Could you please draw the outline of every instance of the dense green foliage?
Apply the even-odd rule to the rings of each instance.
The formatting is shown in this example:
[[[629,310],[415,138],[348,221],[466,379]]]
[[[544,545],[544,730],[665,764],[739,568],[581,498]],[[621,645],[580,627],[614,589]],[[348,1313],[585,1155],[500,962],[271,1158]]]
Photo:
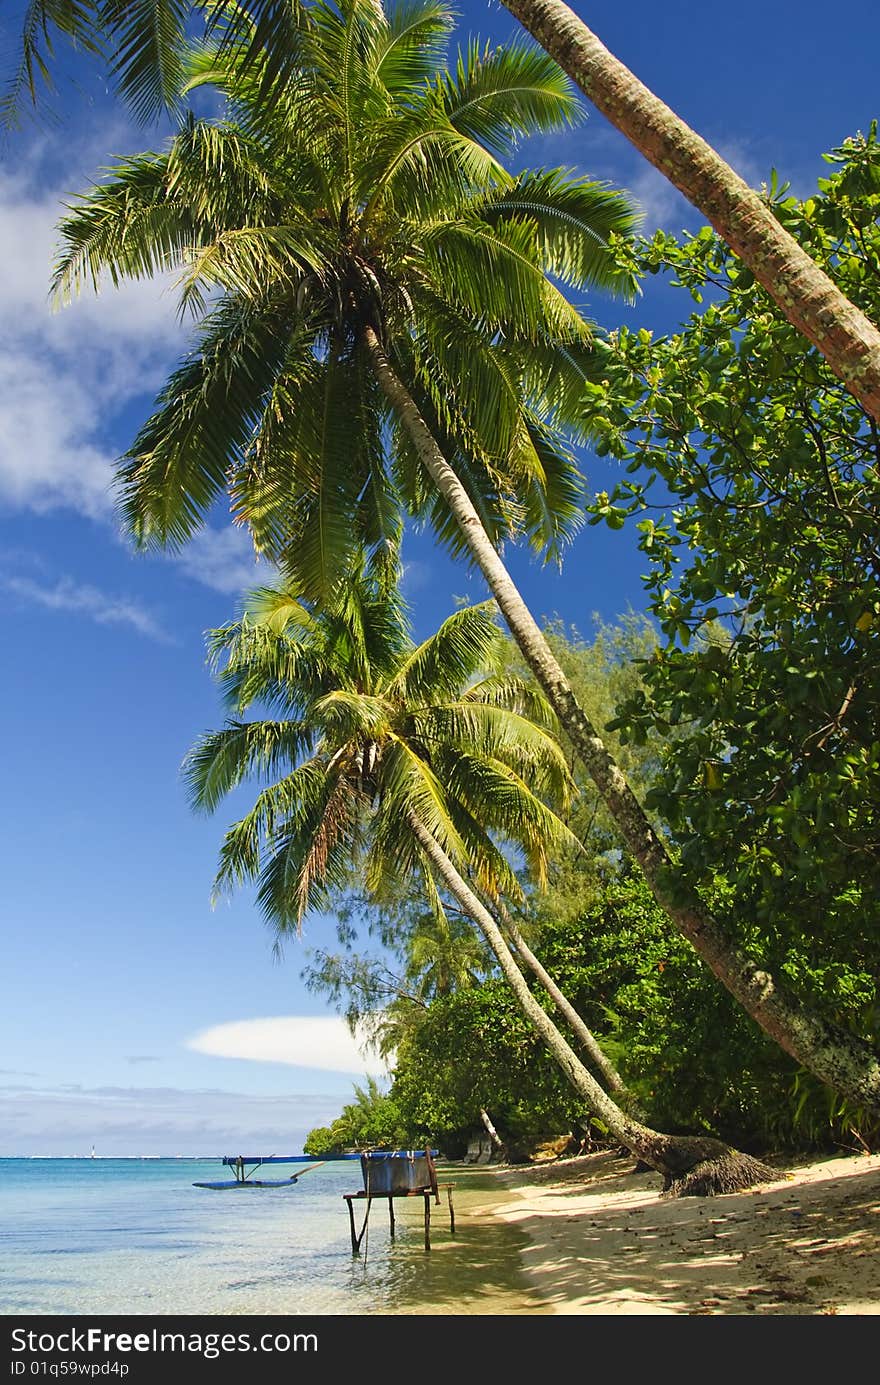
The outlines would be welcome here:
[[[575,916],[562,918],[551,887],[535,944],[543,961],[622,1071],[643,1117],[658,1128],[691,1133],[710,1132],[750,1149],[858,1148],[876,1142],[880,1133],[865,1113],[836,1098],[802,1071],[761,1032],[710,975],[654,902],[639,875],[624,869],[607,877],[598,895],[590,878],[591,905]],[[450,1154],[461,1153],[469,1135],[481,1132],[480,1107],[486,1107],[509,1149],[526,1148],[568,1132],[602,1139],[602,1125],[591,1121],[530,1026],[523,1019],[503,982],[497,977],[475,988],[462,988],[421,1007],[405,996],[393,1000],[386,1011],[397,1035],[390,1106],[408,1144],[429,1138]]]
[[[657,906],[640,876],[625,868],[608,876],[600,898],[574,917],[554,916],[553,889],[541,904],[541,958],[613,1057],[650,1123],[665,1130],[711,1131],[741,1146],[752,1149],[826,1147],[834,1143],[849,1145],[880,1135],[865,1113],[838,1099],[800,1070],[751,1020],[715,980]]]
[[[508,1148],[572,1129],[579,1119],[587,1120],[582,1106],[536,1031],[521,1014],[505,980],[496,977],[476,989],[464,990],[435,1001],[410,1029],[397,1051],[392,1095],[413,1136],[439,1138],[447,1151],[460,1150],[467,1132],[481,1131],[480,1109],[486,1107]]]
[[[748,1149],[858,1148],[880,1135],[865,1113],[833,1096],[769,1041],[714,979],[653,900],[644,882],[613,849],[597,817],[576,812],[571,820],[589,825],[589,852],[556,859],[546,892],[531,892],[517,920],[540,957],[620,1069],[644,1117],[657,1128],[698,1133],[707,1130]],[[418,969],[411,966],[410,940],[419,929],[420,907],[411,899],[377,911],[346,911],[342,933],[348,949],[311,973],[314,984],[354,1021],[362,1021],[372,1005],[382,1016],[380,1032],[393,1035],[395,1109],[407,1130],[406,1144],[428,1138],[459,1154],[469,1135],[482,1133],[479,1108],[485,1105],[510,1150],[571,1132],[602,1138],[602,1128],[589,1120],[497,977],[474,988],[463,974],[441,994],[420,992]],[[627,618],[615,626],[599,626],[593,640],[557,628],[552,634],[555,648],[585,704],[610,717],[616,698],[637,695],[655,641],[648,623]],[[634,759],[629,772],[649,780],[686,726],[669,735],[654,735],[651,745],[625,747]],[[366,959],[353,919],[372,930],[401,961],[397,979],[378,958]],[[831,974],[847,979],[854,1002],[848,1014],[855,1024],[866,996],[851,965]],[[711,891],[712,907],[729,913],[735,898],[731,886],[718,877]],[[848,1012],[838,993],[824,999],[838,1014]],[[820,997],[828,974],[812,971],[812,983]],[[806,953],[796,954],[790,942],[789,961],[799,955],[803,974],[809,969]]]
[[[363,1149],[411,1147],[408,1140],[408,1129],[393,1097],[383,1091],[375,1078],[368,1077],[364,1085],[354,1084],[355,1100],[343,1106],[343,1110],[330,1127],[319,1127],[312,1130],[304,1142],[304,1153],[318,1157]]]
[[[624,702],[615,726],[634,745],[666,741],[662,766],[647,801],[669,826],[687,874],[700,887],[721,885],[726,915],[736,925],[756,921],[747,938],[816,1001],[866,1035],[877,1031],[876,977],[880,963],[877,901],[880,884],[880,580],[880,437],[873,422],[718,238],[706,230],[682,243],[660,234],[636,256],[642,270],[668,272],[701,306],[675,335],[655,341],[647,331],[614,333],[603,345],[605,380],[588,389],[590,419],[603,438],[602,448],[626,461],[629,478],[594,503],[594,522],[637,523],[648,568],[649,607],[667,640],[642,667],[644,686]],[[775,212],[860,306],[880,317],[880,150],[873,130],[828,155],[833,170],[805,203],[771,188]]]

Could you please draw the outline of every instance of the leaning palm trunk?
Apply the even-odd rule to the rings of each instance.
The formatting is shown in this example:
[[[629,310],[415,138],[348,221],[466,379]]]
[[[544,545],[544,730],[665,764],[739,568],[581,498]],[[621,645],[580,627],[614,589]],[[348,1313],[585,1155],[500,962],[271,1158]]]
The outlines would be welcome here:
[[[410,393],[393,368],[373,328],[364,330],[364,344],[379,384],[407,432],[421,460],[450,509],[522,653],[606,803],[627,848],[641,868],[655,898],[721,982],[769,1036],[802,1066],[850,1100],[880,1110],[880,1062],[870,1046],[851,1032],[810,1011],[732,941],[692,890],[685,889],[665,848],[627,782],[575,696],[559,664],[491,542],[465,488],[439,448]]]
[[[499,1154],[503,1154],[504,1146],[496,1128],[488,1112],[483,1105],[479,1109],[481,1120],[486,1130],[493,1147]]]
[[[409,813],[409,826],[437,876],[464,912],[471,917],[492,950],[523,1014],[535,1027],[576,1092],[617,1141],[663,1176],[666,1189],[677,1195],[697,1195],[741,1189],[774,1177],[771,1169],[751,1157],[734,1150],[720,1140],[706,1137],[671,1136],[655,1131],[625,1113],[601,1088],[529,989],[494,918],[475,895],[453,863],[414,813]]]
[[[505,931],[517,955],[532,972],[570,1028],[609,1092],[624,1093],[626,1089],[624,1081],[581,1016],[562,991],[558,985],[526,943],[509,912],[502,902],[498,900],[497,911]]]
[[[880,420],[880,331],[844,294],[780,224],[769,207],[710,146],[613,56],[563,0],[502,0],[507,8],[572,78],[588,98],[703,215],[754,274],[793,325],[821,351],[829,365],[871,416]]]

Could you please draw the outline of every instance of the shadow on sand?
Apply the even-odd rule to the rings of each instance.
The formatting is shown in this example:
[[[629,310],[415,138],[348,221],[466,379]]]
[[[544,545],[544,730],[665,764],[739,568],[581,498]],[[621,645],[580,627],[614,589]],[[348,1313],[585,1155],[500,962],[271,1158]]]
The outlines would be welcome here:
[[[505,1214],[530,1240],[522,1255],[530,1280],[556,1313],[825,1314],[839,1311],[877,1313],[880,1309],[880,1168],[874,1158],[867,1169],[839,1179],[832,1173],[806,1181],[780,1173],[780,1181],[749,1192],[704,1199],[660,1200],[657,1174],[634,1174],[632,1162],[605,1155],[577,1163],[588,1166],[565,1174],[561,1166],[507,1176],[533,1204],[521,1210],[508,1204]]]

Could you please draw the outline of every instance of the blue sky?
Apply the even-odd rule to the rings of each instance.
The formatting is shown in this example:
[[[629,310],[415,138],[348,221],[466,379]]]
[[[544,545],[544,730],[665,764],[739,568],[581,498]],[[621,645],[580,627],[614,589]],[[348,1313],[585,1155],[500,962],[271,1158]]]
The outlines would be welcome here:
[[[227,619],[254,571],[245,539],[218,519],[178,559],[135,556],[118,535],[108,489],[114,457],[124,450],[184,342],[170,294],[151,284],[87,299],[54,316],[46,303],[55,222],[62,198],[86,186],[107,156],[151,146],[157,134],[132,128],[94,68],[77,67],[78,83],[53,102],[61,121],[31,121],[0,150],[0,599],[3,616],[0,926],[0,1154],[55,1153],[222,1153],[243,1143],[298,1150],[306,1130],[336,1114],[363,1063],[337,1022],[299,980],[302,953],[291,944],[282,963],[272,960],[272,939],[246,893],[212,911],[209,896],[221,830],[233,810],[204,821],[190,814],[178,775],[180,760],[196,736],[222,719],[204,663],[203,631]],[[601,39],[756,185],[775,167],[805,194],[822,172],[821,154],[879,114],[875,57],[880,43],[880,11],[870,4],[848,9],[845,24],[813,0],[742,0],[727,13],[683,0],[596,2],[582,7]],[[514,573],[537,616],[559,614],[588,633],[594,610],[607,619],[642,603],[639,559],[630,535],[585,529],[559,574],[511,554]],[[530,164],[566,163],[629,188],[644,208],[646,228],[697,229],[700,219],[597,113],[581,130],[526,153]],[[408,588],[418,632],[425,633],[449,612],[455,595],[483,596],[480,584],[420,536],[407,546]],[[654,282],[628,318],[663,332],[689,307]],[[459,31],[501,39],[518,30],[502,8],[468,0]],[[307,924],[303,946],[330,945],[333,926],[318,919]],[[602,490],[612,474],[606,464],[584,458],[590,482]],[[612,325],[621,309],[596,301],[594,315]],[[5,16],[1,48],[7,53],[13,21]]]

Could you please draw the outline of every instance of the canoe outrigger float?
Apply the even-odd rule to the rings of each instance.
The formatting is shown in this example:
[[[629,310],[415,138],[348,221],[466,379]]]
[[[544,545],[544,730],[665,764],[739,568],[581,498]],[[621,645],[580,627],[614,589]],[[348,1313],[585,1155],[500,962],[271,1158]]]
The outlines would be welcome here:
[[[249,1188],[290,1188],[306,1173],[330,1161],[328,1159],[309,1163],[311,1156],[248,1156],[223,1156],[222,1165],[232,1168],[235,1176],[232,1180],[194,1182],[193,1186],[213,1190],[227,1190]],[[265,1165],[286,1164],[301,1164],[309,1165],[295,1174],[283,1179],[259,1179],[253,1177],[253,1172]],[[359,1158],[361,1155],[334,1155],[332,1160]]]

